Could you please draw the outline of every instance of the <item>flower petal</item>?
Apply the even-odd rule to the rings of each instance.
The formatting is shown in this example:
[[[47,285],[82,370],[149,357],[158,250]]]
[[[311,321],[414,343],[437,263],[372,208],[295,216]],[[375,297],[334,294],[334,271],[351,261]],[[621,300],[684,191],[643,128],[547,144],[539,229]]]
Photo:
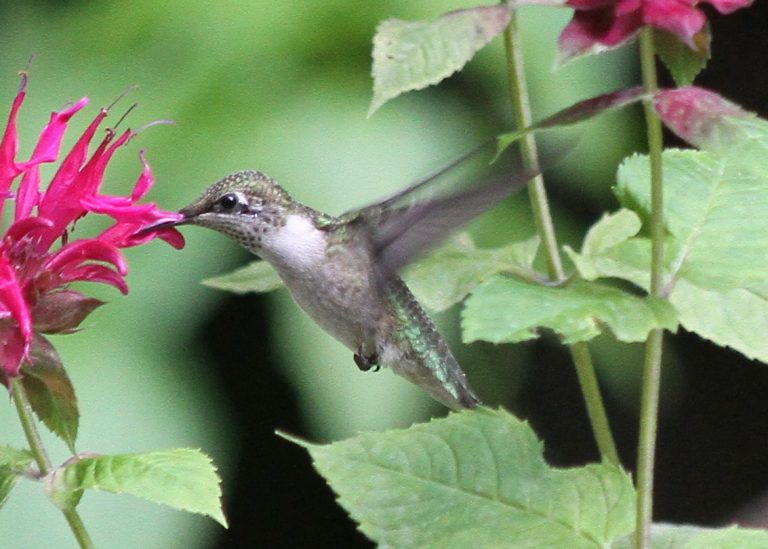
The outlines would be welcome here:
[[[120,242],[120,247],[128,247],[142,245],[156,238],[163,240],[176,249],[183,249],[185,245],[185,241],[183,236],[176,228],[168,227],[152,231],[145,232],[138,237],[137,234],[149,225],[130,225],[126,224],[113,227],[111,230],[120,231],[112,237],[115,242]]]
[[[129,202],[127,198],[98,195],[81,201],[84,207],[91,212],[105,214],[114,218],[118,222],[102,233],[99,238],[120,248],[139,245],[148,242],[156,237],[164,240],[177,249],[183,248],[185,244],[183,237],[177,230],[169,227],[161,231],[149,232],[136,239],[135,234],[144,228],[161,223],[180,220],[183,216],[179,213],[161,210],[153,203],[136,205]]]
[[[33,166],[27,170],[23,177],[18,191],[16,195],[14,220],[18,220],[23,219],[30,215],[32,210],[39,202],[41,194],[39,190],[40,186],[40,173],[39,166]]]
[[[54,272],[61,273],[79,266],[88,261],[99,261],[112,264],[121,275],[127,274],[127,265],[120,251],[113,245],[97,238],[78,240],[66,245],[49,259],[44,265],[44,269]]]
[[[63,283],[67,283],[80,281],[104,283],[116,287],[122,294],[127,294],[129,289],[123,275],[104,265],[92,264],[87,264],[67,271],[60,276]]]
[[[16,222],[9,228],[6,234],[6,239],[13,241],[18,241],[33,231],[49,229],[53,225],[51,221],[42,217],[27,217]]]
[[[153,203],[149,203],[137,205],[126,204],[122,197],[98,196],[81,200],[88,211],[108,215],[114,218],[118,223],[131,223],[149,226],[149,225],[167,221],[176,221],[184,217],[176,212],[169,212],[161,210]]]
[[[693,39],[696,34],[703,29],[707,19],[702,12],[691,6],[683,3],[666,0],[645,0],[643,11],[643,20],[647,24],[669,32],[677,36],[692,49],[697,49]]]
[[[177,249],[183,249],[185,245],[185,241],[183,236],[177,229],[173,228],[165,228],[156,232],[157,238],[158,238],[166,242],[174,248]]]
[[[0,379],[6,386],[10,386],[9,379],[18,376],[22,362],[29,354],[29,349],[30,345],[17,325],[4,325],[0,327]]]
[[[19,164],[19,167],[24,170],[31,166],[53,161],[57,160],[59,154],[61,143],[69,121],[74,115],[89,103],[89,99],[84,97],[70,107],[64,110],[52,113],[49,122],[43,130],[31,158],[26,162]]]
[[[52,183],[41,202],[40,214],[52,220],[54,224],[51,233],[41,246],[48,247],[62,234],[68,225],[86,213],[81,203],[82,198],[96,193],[101,185],[107,165],[116,150],[127,142],[134,134],[128,130],[112,144],[114,133],[110,131],[85,165],[70,181],[62,181],[60,186],[54,187]]]
[[[703,0],[716,8],[721,14],[729,14],[736,10],[751,6],[754,0]]]
[[[29,308],[24,298],[23,292],[15,274],[13,267],[4,256],[0,256],[0,302],[16,322],[18,331],[21,336],[23,344],[19,353],[18,342],[14,343],[4,342],[2,353],[7,353],[11,349],[15,355],[27,355],[32,338],[32,320]],[[19,356],[18,361],[3,362],[0,366],[8,376],[17,376],[22,356]]]
[[[576,11],[572,19],[562,32],[558,40],[559,47],[558,64],[560,65],[578,56],[597,53],[617,47],[636,36],[640,32],[642,21],[639,11],[619,16],[615,14],[612,7],[585,11]]]
[[[102,109],[91,123],[62,163],[50,184],[40,205],[40,214],[45,215],[55,211],[57,205],[61,203],[63,198],[69,195],[75,179],[86,160],[89,146],[99,126],[108,113]],[[102,142],[103,147],[107,145]]]
[[[14,100],[3,137],[0,141],[0,201],[9,196],[9,192],[12,181],[22,171],[15,162],[15,158],[19,148],[17,122],[18,111],[23,103],[26,94],[25,90],[27,81],[26,75],[22,75],[22,83],[21,88]]]
[[[141,162],[143,167],[142,172],[137,181],[131,196],[131,201],[136,202],[145,196],[153,186],[155,181],[151,168],[146,159],[144,149],[139,154]]]

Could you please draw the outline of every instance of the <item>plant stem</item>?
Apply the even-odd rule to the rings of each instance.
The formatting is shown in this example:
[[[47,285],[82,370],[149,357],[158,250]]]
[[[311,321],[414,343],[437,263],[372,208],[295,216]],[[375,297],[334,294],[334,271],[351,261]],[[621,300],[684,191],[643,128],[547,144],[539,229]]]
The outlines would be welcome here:
[[[589,349],[585,342],[571,345],[570,350],[576,369],[596,442],[603,459],[616,464],[620,463],[600,392]],[[518,126],[524,128],[532,125],[532,117],[524,68],[517,21],[517,13],[513,12],[504,34],[508,71],[508,78],[511,103]],[[541,240],[546,259],[549,277],[554,281],[562,281],[565,277],[553,222],[542,177],[538,175],[527,185],[538,233]],[[535,170],[539,170],[538,151],[533,133],[528,133],[521,139],[521,154],[526,167]]]
[[[655,454],[661,373],[662,350],[664,333],[662,329],[655,329],[650,332],[646,342],[640,416],[640,429],[638,447],[637,486],[637,506],[635,548],[640,549],[649,547],[653,507],[653,489]],[[650,231],[652,243],[650,282],[650,295],[662,297],[663,287],[664,227],[663,216],[662,133],[661,123],[650,98],[644,104],[649,149],[651,192],[651,214]],[[657,80],[652,27],[645,27],[640,36],[640,51],[643,86],[649,97],[657,91]]]
[[[44,447],[33,417],[33,412],[20,377],[12,379],[12,396],[27,440],[41,475],[47,475],[52,468],[51,462]]]
[[[34,458],[40,472],[43,476],[48,474],[53,468],[43,444],[33,416],[33,411],[20,377],[16,377],[11,381],[12,398],[15,404],[22,427]],[[61,509],[81,549],[93,549],[94,545],[79,515],[75,509]]]
[[[521,43],[517,22],[517,13],[513,12],[504,34],[508,68],[508,79],[511,103],[518,127],[525,128],[533,123],[522,55]],[[550,280],[559,281],[565,278],[554,228],[542,175],[537,175],[527,186],[536,224],[544,249]],[[538,153],[534,134],[529,132],[521,138],[521,153],[525,166],[535,171],[539,169]]]
[[[81,518],[75,509],[64,509],[62,511],[79,545],[83,549],[94,549],[94,546],[89,534]]]
[[[570,351],[575,367],[581,390],[584,396],[588,414],[597,445],[603,458],[617,465],[621,462],[617,452],[603,404],[599,386],[588,345],[584,341],[570,345]]]

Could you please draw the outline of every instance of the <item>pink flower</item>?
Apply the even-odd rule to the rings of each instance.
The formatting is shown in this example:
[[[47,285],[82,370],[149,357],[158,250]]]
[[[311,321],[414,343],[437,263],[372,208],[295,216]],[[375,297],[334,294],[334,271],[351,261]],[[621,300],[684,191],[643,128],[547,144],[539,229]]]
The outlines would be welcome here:
[[[594,53],[616,47],[631,39],[646,25],[667,31],[677,36],[692,49],[699,50],[695,38],[698,33],[704,29],[707,17],[695,6],[701,2],[711,3],[719,12],[726,14],[750,5],[753,0],[567,0],[566,4],[576,10],[572,19],[560,35],[559,42],[561,63],[581,54]]]
[[[17,376],[22,363],[29,360],[38,333],[64,333],[73,331],[101,302],[69,289],[69,284],[78,281],[100,282],[114,286],[123,293],[129,292],[125,279],[128,267],[119,249],[144,243],[158,236],[178,249],[184,246],[183,237],[173,227],[135,237],[134,233],[150,224],[179,219],[179,214],[159,210],[154,204],[136,204],[154,184],[153,174],[142,153],[140,157],[143,169],[130,196],[114,196],[99,194],[106,169],[114,153],[137,134],[128,129],[119,136],[109,128],[100,144],[89,154],[90,145],[99,126],[108,113],[102,109],[60,164],[46,190],[41,189],[40,164],[56,162],[69,120],[88,103],[87,97],[52,115],[42,132],[29,160],[22,162],[16,160],[18,149],[17,116],[26,95],[27,75],[22,75],[21,89],[14,100],[0,147],[0,207],[6,206],[5,215],[10,213],[6,200],[13,197],[13,217],[0,243],[0,380],[7,384],[9,378]],[[70,236],[76,221],[90,212],[110,216],[115,223],[95,237],[72,240]]]

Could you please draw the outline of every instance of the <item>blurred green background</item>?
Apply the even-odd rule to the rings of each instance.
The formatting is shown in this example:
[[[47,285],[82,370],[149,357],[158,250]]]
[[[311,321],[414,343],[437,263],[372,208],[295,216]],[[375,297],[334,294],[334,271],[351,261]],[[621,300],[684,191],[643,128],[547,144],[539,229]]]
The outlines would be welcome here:
[[[473,2],[232,1],[228,2],[74,1],[6,1],[0,8],[0,100],[6,113],[19,85],[16,73],[34,52],[28,98],[20,116],[23,159],[52,111],[87,94],[93,103],[73,120],[66,143],[71,144],[101,105],[108,105],[132,84],[140,87],[112,111],[111,124],[135,101],[140,104],[127,121],[134,128],[157,119],[173,119],[176,125],[148,128],[114,159],[104,190],[111,193],[128,192],[139,171],[138,150],[145,149],[158,183],[149,198],[170,210],[189,203],[207,184],[237,169],[259,169],[275,177],[299,200],[334,215],[382,197],[513,123],[507,103],[502,42],[495,39],[463,72],[438,87],[398,98],[366,120],[371,91],[370,45],[377,23],[384,18],[426,19]],[[282,290],[266,297],[233,297],[201,286],[200,281],[246,263],[248,257],[227,239],[211,232],[185,228],[188,245],[181,253],[159,242],[128,251],[130,296],[91,286],[87,291],[111,302],[88,319],[85,331],[54,339],[77,389],[82,410],[79,449],[110,454],[185,446],[201,448],[215,458],[225,482],[225,503],[234,528],[227,534],[211,521],[122,496],[88,493],[79,509],[98,547],[275,547],[298,539],[294,528],[303,524],[309,536],[293,546],[322,546],[344,540],[364,543],[313,473],[303,453],[271,435],[274,429],[284,429],[313,440],[327,441],[348,436],[360,430],[405,426],[445,411],[418,390],[387,372],[361,374],[351,361],[351,353],[314,327]],[[490,405],[502,404],[530,418],[546,441],[550,459],[560,464],[596,458],[571,368],[563,351],[550,340],[521,346],[460,345],[456,310],[437,319],[479,392]],[[617,161],[640,142],[642,127],[634,111],[609,115],[578,128],[578,152],[555,177],[554,208],[562,243],[578,246],[585,227],[615,205],[609,190]],[[540,117],[584,98],[626,86],[636,79],[631,48],[575,63],[553,72],[556,37],[569,17],[566,10],[525,9],[522,22],[534,110]],[[0,514],[0,546],[25,549],[75,546],[63,520],[35,484],[21,481]],[[609,336],[595,344],[596,359],[631,466],[634,421],[640,348],[614,345]],[[524,196],[473,224],[473,231],[483,244],[496,244],[533,233]],[[24,444],[11,403],[0,415],[2,443]],[[560,374],[536,393],[523,391],[536,371]],[[679,396],[686,379],[676,368],[664,388]],[[556,412],[561,424],[555,429],[533,412],[543,406]],[[65,445],[46,437],[55,462],[66,459]],[[558,450],[559,437],[579,437],[576,453]]]

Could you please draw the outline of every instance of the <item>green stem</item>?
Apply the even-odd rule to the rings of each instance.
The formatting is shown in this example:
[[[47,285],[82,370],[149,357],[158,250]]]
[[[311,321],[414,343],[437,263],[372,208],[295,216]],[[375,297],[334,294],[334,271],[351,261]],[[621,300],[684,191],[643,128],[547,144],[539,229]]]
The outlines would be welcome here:
[[[18,377],[12,380],[11,385],[12,396],[24,432],[34,458],[40,472],[43,476],[48,474],[53,468],[43,444],[33,416],[32,408],[20,378]],[[81,549],[93,549],[94,545],[80,517],[75,509],[61,509]]]
[[[510,92],[510,99],[518,127],[525,128],[533,124],[522,53],[521,43],[517,22],[517,14],[513,12],[509,24],[506,29],[504,35],[508,67],[508,80]],[[546,259],[550,279],[558,282],[565,278],[557,240],[542,176],[538,174],[527,186],[536,224],[542,243]],[[521,140],[521,153],[525,166],[536,172],[539,168],[537,145],[533,133],[527,132]]]
[[[52,468],[51,462],[44,447],[33,417],[33,412],[20,377],[12,379],[12,395],[23,430],[41,475],[47,475]]]
[[[641,402],[637,474],[637,506],[635,548],[640,549],[649,547],[653,508],[653,489],[655,454],[661,374],[662,351],[664,332],[660,328],[650,331],[646,344]],[[650,99],[644,101],[644,105],[649,147],[651,190],[651,214],[650,231],[652,242],[650,285],[650,295],[663,296],[663,267],[664,247],[662,149],[663,143],[661,122]],[[657,80],[652,27],[645,27],[640,36],[640,53],[643,84],[649,97],[657,91]]]
[[[585,343],[579,343],[570,347],[592,428],[599,451],[604,459],[616,464],[620,463],[595,373],[589,349]],[[519,127],[523,128],[532,125],[532,117],[524,68],[517,21],[517,15],[514,11],[504,34],[511,104]],[[565,277],[556,236],[542,176],[538,175],[527,185],[538,233],[541,239],[550,279],[554,281],[562,281]],[[521,139],[521,152],[524,164],[534,170],[539,170],[538,151],[533,133],[528,133]]]
[[[585,399],[588,414],[593,430],[597,445],[603,457],[613,463],[619,465],[620,461],[612,436],[607,416],[605,412],[599,387],[588,345],[584,341],[570,345],[570,351],[576,370],[582,393]]]
[[[83,549],[94,549],[94,545],[86,528],[81,518],[75,509],[64,509],[62,511],[79,545]]]

